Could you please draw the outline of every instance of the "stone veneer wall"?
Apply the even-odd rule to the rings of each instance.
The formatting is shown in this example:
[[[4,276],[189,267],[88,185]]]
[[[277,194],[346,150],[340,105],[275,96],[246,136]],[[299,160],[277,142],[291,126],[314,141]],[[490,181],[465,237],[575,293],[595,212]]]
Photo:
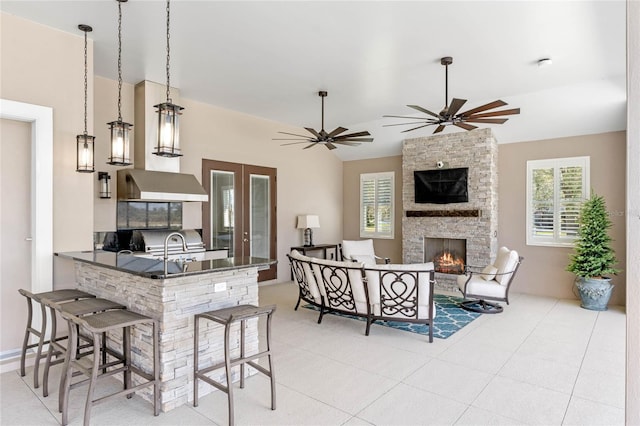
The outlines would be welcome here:
[[[165,412],[193,400],[193,372],[194,314],[241,304],[258,304],[257,268],[247,268],[165,279],[152,279],[76,261],[75,266],[78,287],[97,296],[124,304],[132,311],[157,319],[160,325],[160,394],[161,410]],[[210,321],[200,320],[200,369],[224,360],[224,327]],[[151,327],[138,327],[133,331],[132,346],[132,361],[147,371],[151,372],[152,356]],[[257,319],[247,321],[245,346],[248,354],[258,352]],[[239,323],[232,327],[230,335],[232,357],[239,356]],[[199,397],[204,396],[216,389],[200,380],[199,385]],[[224,369],[214,371],[208,376],[219,381],[224,380]],[[152,387],[138,391],[145,398],[152,403]],[[214,284],[226,281],[226,290],[214,292]],[[121,348],[121,333],[113,333],[110,337]],[[239,380],[239,367],[235,367],[231,375],[234,382]],[[247,366],[245,375],[254,374],[255,370]]]
[[[472,131],[468,131],[404,140],[403,145],[403,209],[405,213],[402,220],[403,250],[404,263],[424,263],[424,238],[465,238],[467,242],[467,265],[482,266],[489,264],[497,251],[498,205],[498,145],[490,129],[477,129]],[[447,162],[449,168],[469,167],[468,183],[469,203],[438,204],[416,204],[414,198],[414,171],[435,169],[438,161]],[[426,211],[437,210],[475,210],[481,210],[481,217],[405,217],[408,210]],[[456,275],[437,274],[437,290],[457,291]]]

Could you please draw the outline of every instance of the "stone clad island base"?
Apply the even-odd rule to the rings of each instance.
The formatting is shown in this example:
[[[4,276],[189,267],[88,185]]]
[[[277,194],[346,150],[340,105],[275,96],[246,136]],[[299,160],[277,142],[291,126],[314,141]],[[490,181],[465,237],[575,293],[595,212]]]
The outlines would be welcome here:
[[[194,275],[182,274],[171,276],[150,278],[75,258],[75,272],[78,288],[100,297],[124,304],[133,311],[159,320],[160,368],[160,399],[161,411],[166,412],[193,400],[194,314],[241,304],[258,305],[258,289],[257,278],[259,266],[253,265],[202,271]],[[224,327],[208,324],[200,328],[200,366],[206,366],[221,362],[224,358]],[[152,366],[152,350],[151,329],[140,328],[133,331],[132,346],[133,362],[143,366]],[[258,352],[257,319],[247,321],[246,340],[247,353]],[[239,353],[239,324],[230,330],[231,354],[236,357]],[[216,389],[201,382],[198,393],[203,396]],[[138,392],[147,401],[153,402],[152,390]],[[224,377],[224,369],[211,374],[212,378],[222,381]],[[239,381],[239,372],[237,368],[233,370],[233,382]],[[247,367],[245,375],[256,374],[256,370]],[[120,338],[114,333],[113,338],[117,342]]]

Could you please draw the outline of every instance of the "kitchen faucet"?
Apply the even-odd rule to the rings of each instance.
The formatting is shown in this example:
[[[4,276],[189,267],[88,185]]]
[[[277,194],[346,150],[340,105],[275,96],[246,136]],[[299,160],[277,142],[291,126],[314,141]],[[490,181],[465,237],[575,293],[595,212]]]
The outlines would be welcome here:
[[[167,273],[168,252],[168,248],[169,240],[173,237],[179,237],[182,241],[183,250],[185,253],[189,251],[188,250],[186,240],[184,236],[179,232],[172,232],[165,238],[164,245],[164,274],[166,277]]]
[[[183,250],[185,253],[189,251],[188,250],[186,240],[184,236],[179,232],[172,232],[165,238],[164,245],[164,261],[168,260],[168,250],[169,240],[173,237],[179,237],[182,241]]]

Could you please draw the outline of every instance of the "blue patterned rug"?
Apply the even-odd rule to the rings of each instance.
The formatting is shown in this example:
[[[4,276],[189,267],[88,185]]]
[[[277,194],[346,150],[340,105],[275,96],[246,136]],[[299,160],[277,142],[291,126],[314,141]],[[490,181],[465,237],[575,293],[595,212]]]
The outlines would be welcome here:
[[[459,303],[463,300],[460,298],[447,295],[435,294],[434,299],[436,307],[436,315],[433,326],[433,336],[442,339],[446,339],[481,315],[478,313],[467,311],[459,307]],[[428,335],[429,330],[429,326],[404,322],[394,321],[376,321],[374,324],[390,327],[406,331],[424,335]],[[331,314],[350,318],[365,321],[365,318],[339,313],[331,313]],[[303,307],[317,311],[320,309],[312,305],[308,304]]]

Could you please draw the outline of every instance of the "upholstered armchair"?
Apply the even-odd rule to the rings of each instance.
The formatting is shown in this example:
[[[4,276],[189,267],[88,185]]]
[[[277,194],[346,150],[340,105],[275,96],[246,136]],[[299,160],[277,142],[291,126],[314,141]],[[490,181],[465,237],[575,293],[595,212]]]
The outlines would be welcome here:
[[[340,248],[342,259],[357,262],[362,262],[365,266],[374,265],[378,263],[377,261],[382,261],[387,264],[390,264],[390,259],[380,257],[375,254],[374,247],[372,239],[367,239],[363,240],[343,240]]]
[[[515,250],[510,250],[503,246],[499,250],[494,264],[486,266],[481,271],[479,268],[467,267],[466,275],[461,275],[457,278],[457,282],[459,289],[463,294],[465,300],[461,303],[461,307],[474,312],[495,314],[503,311],[503,307],[500,304],[487,301],[504,301],[508,306],[509,302],[508,297],[511,284],[516,273],[523,259]]]

